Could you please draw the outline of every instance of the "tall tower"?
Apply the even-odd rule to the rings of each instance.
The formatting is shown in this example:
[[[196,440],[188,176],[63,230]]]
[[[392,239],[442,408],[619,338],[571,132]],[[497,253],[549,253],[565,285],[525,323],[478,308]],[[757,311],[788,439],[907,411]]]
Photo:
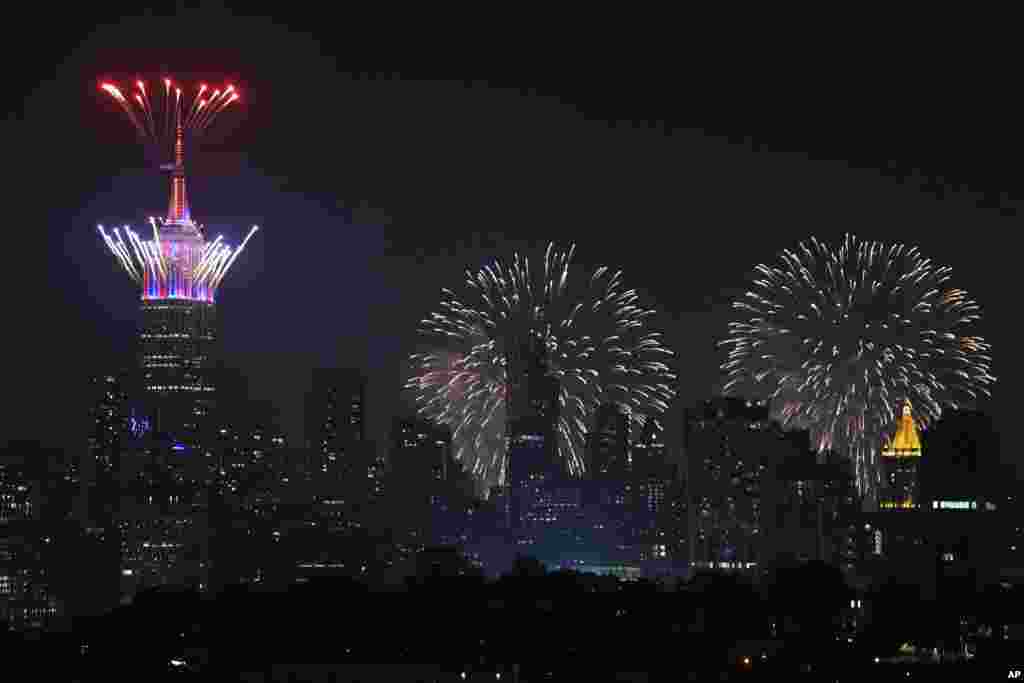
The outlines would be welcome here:
[[[920,505],[920,491],[919,472],[922,453],[921,444],[912,413],[912,407],[909,401],[904,401],[896,433],[892,439],[886,441],[881,452],[883,479],[880,494],[879,509],[918,509]]]
[[[610,478],[624,480],[630,471],[631,460],[629,416],[619,404],[606,403],[597,410],[594,432],[589,435],[588,469],[591,477],[603,480]]]
[[[203,227],[192,220],[185,188],[185,140],[199,136],[217,113],[239,97],[233,86],[215,90],[204,99],[208,87],[202,84],[192,104],[182,101],[182,91],[165,78],[163,100],[156,98],[158,91],[150,93],[142,81],[135,82],[138,89],[130,100],[113,84],[100,85],[121,106],[145,140],[170,153],[171,162],[161,167],[171,173],[170,198],[165,219],[149,218],[153,238],[147,241],[126,226],[124,236],[115,228],[111,236],[99,225],[104,241],[141,289],[141,314],[138,357],[143,402],[149,404],[155,420],[155,429],[193,446],[214,399],[215,387],[211,372],[217,333],[216,294],[225,274],[258,227],[254,225],[240,246],[234,250],[221,243],[221,237],[208,243]]]
[[[334,368],[322,368],[313,370],[311,386],[305,397],[304,411],[305,431],[307,445],[316,456],[316,462],[312,463],[321,473],[329,474],[338,479],[342,479],[355,472],[359,451],[366,439],[366,377],[360,372],[352,369]]]
[[[517,349],[510,360],[508,387],[506,435],[508,442],[505,478],[508,494],[505,499],[506,526],[510,532],[519,529],[522,516],[531,491],[542,481],[560,475],[558,459],[555,427],[558,417],[558,381],[548,371],[542,346],[544,340],[537,336],[532,337]],[[531,487],[531,481],[538,482]]]

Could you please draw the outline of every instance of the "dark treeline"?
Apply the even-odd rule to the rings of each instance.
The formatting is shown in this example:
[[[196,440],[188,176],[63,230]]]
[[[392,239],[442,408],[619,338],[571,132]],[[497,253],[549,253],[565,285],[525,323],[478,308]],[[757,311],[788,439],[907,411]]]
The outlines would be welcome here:
[[[988,623],[995,637],[977,641],[977,665],[1003,664],[1014,654],[999,634],[1020,612],[1020,592],[1001,588],[961,591],[942,601],[925,601],[911,582],[890,581],[859,595],[847,587],[838,569],[815,562],[779,569],[756,585],[738,574],[700,573],[690,581],[634,582],[568,572],[546,573],[540,563],[522,557],[512,573],[487,582],[468,565],[456,571],[431,569],[388,591],[350,577],[314,578],[301,585],[230,586],[213,596],[167,587],[140,593],[133,603],[103,615],[73,620],[69,632],[4,634],[3,650],[7,664],[47,674],[46,680],[107,680],[118,671],[158,681],[164,677],[212,680],[463,680],[498,680],[615,680],[623,672],[644,672],[642,680],[670,680],[806,673],[840,678],[874,667],[875,677],[892,666],[874,664],[875,657],[896,655],[911,634],[918,647],[954,647],[964,635],[968,621]],[[866,610],[849,609],[856,599],[867,604]]]

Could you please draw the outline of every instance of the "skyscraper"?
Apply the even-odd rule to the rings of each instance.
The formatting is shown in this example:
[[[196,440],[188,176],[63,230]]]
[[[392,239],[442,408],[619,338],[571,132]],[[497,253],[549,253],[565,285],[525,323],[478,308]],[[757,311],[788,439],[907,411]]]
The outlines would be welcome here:
[[[687,487],[689,502],[693,507],[691,522],[694,527],[689,535],[691,550],[691,566],[753,567],[758,562],[762,544],[761,484],[769,456],[779,448],[778,434],[765,405],[732,398],[720,398],[703,402],[688,412],[686,428]]]
[[[473,509],[474,486],[472,480],[463,472],[460,464],[454,460],[449,428],[421,418],[409,418],[396,421],[396,442],[392,458],[389,496],[392,491],[402,503],[400,509],[407,517],[402,529],[409,532],[410,546],[432,545],[459,546],[467,540]]]
[[[600,556],[605,563],[619,564],[637,559],[634,550],[636,539],[635,511],[639,501],[638,487],[634,476],[629,416],[621,406],[614,404],[604,404],[597,411],[594,428],[588,439],[588,480],[582,483],[586,492],[586,508],[593,520],[591,525],[596,527]]]
[[[1000,439],[989,416],[976,411],[949,411],[922,436],[922,450],[927,449],[929,456],[927,462],[921,462],[921,502],[925,509],[941,509],[954,502],[973,503],[976,509],[983,510],[988,506],[999,506],[994,485],[998,482]]]
[[[138,398],[151,406],[156,428],[195,447],[214,402],[215,383],[211,375],[217,337],[216,294],[224,276],[257,228],[253,227],[243,243],[234,251],[220,243],[221,237],[208,243],[204,227],[192,220],[185,187],[184,144],[186,132],[194,132],[185,121],[179,121],[174,135],[173,158],[164,168],[171,173],[170,197],[166,217],[159,220],[150,217],[153,239],[145,240],[125,226],[127,242],[116,228],[112,237],[100,225],[100,232],[106,244],[141,290],[138,366],[141,372],[141,394]],[[104,89],[120,96],[116,88],[106,83]]]
[[[184,149],[187,134],[194,140],[209,123],[211,117],[238,98],[232,85],[202,98],[207,86],[199,86],[195,104],[182,106],[181,89],[165,78],[163,88],[147,91],[143,80],[135,81],[139,91],[133,99],[125,97],[117,86],[106,82],[100,86],[121,105],[147,143],[156,143],[169,162],[161,167],[170,173],[170,195],[165,218],[149,218],[153,239],[145,239],[125,225],[123,236],[116,227],[111,235],[98,226],[104,242],[140,290],[140,316],[137,367],[129,398],[151,422],[133,436],[149,433],[144,441],[133,443],[129,455],[119,434],[132,431],[132,415],[119,408],[125,403],[115,380],[106,381],[109,396],[100,402],[88,460],[100,474],[109,471],[116,484],[103,498],[103,519],[89,526],[90,531],[118,547],[123,592],[131,594],[138,587],[173,582],[197,583],[201,591],[207,586],[209,530],[205,462],[209,457],[211,422],[216,386],[213,375],[218,334],[216,300],[221,282],[258,227],[254,226],[237,249],[227,247],[220,236],[208,242],[205,228],[193,220],[186,194]],[[162,90],[166,107],[155,120],[150,108]],[[141,121],[164,120],[166,126],[140,125]],[[83,480],[100,482],[100,476],[83,474]],[[95,504],[90,504],[90,515],[96,518]],[[131,111],[136,102],[141,109],[137,115]],[[203,117],[195,113],[209,106]]]
[[[682,492],[675,486],[678,479],[678,466],[674,463],[670,463],[663,433],[654,421],[648,421],[639,439],[632,447],[632,524],[632,538],[639,551],[639,557],[653,568],[660,567],[666,571],[671,561],[681,559],[670,554],[670,550],[678,550],[678,546],[672,541],[683,531],[678,526],[679,519],[672,513],[671,496]]]
[[[123,453],[127,447],[135,416],[131,414],[129,398],[130,373],[121,372],[94,376],[90,379],[91,398],[94,402],[91,407],[86,450],[79,467],[81,489],[78,501],[77,517],[86,527],[109,528],[116,510],[118,478]]]
[[[905,509],[917,509],[921,508],[919,474],[922,451],[921,443],[914,420],[910,403],[906,401],[903,405],[896,433],[892,439],[884,444],[881,454],[883,482],[880,488],[879,507],[886,510]]]
[[[507,425],[508,453],[506,467],[506,480],[509,491],[506,500],[506,526],[513,535],[519,530],[530,507],[535,504],[545,483],[564,474],[564,468],[558,460],[555,426],[558,418],[558,380],[548,373],[540,338],[532,338],[518,350],[514,359],[510,361],[511,372],[507,402]]]
[[[450,468],[458,465],[452,461],[451,432],[448,428],[421,418],[409,418],[396,421],[395,468],[403,474],[422,482],[442,483],[448,481]]]
[[[62,452],[43,449],[38,444],[14,442],[0,452],[0,621],[8,620],[14,629],[46,627],[63,613],[70,594],[68,582],[60,585],[62,561],[66,561],[68,555],[60,556],[60,551],[66,549],[69,540],[66,502],[70,495],[65,477],[67,466]]]
[[[839,566],[845,571],[852,571],[863,554],[859,503],[850,462],[832,453],[816,454],[812,452],[806,431],[785,434],[788,448],[779,450],[773,466],[769,467],[763,489],[763,499],[766,510],[765,521],[765,559],[785,564],[794,560],[820,560]]]
[[[314,370],[310,389],[306,396],[304,409],[307,444],[313,452],[320,471],[333,477],[342,477],[354,471],[357,448],[366,440],[365,415],[366,379],[356,370],[332,368]]]
[[[594,431],[588,436],[588,473],[591,479],[602,479],[612,476],[622,479],[630,471],[631,461],[629,434],[630,430],[629,418],[622,407],[616,404],[604,404],[597,410]]]

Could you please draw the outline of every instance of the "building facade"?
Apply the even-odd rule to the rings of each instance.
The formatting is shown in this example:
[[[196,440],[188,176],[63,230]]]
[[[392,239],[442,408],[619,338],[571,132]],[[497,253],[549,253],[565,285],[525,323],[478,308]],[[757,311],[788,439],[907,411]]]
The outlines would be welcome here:
[[[891,440],[887,440],[881,451],[882,479],[879,495],[879,508],[883,510],[906,510],[921,509],[921,497],[920,474],[922,451],[920,439],[909,402],[904,402],[896,433]]]
[[[765,405],[733,398],[721,398],[702,402],[687,412],[685,450],[689,502],[692,507],[690,542],[690,566],[695,569],[712,567],[754,570],[760,560],[763,539],[762,482],[770,460],[780,449],[779,435]]]
[[[167,298],[163,299],[142,299],[141,308],[139,364],[142,375],[143,400],[151,409],[156,429],[197,446],[216,405],[216,386],[213,368],[217,336],[217,320],[215,303],[209,301]]]
[[[343,477],[354,471],[354,454],[357,446],[366,441],[365,414],[366,380],[358,371],[346,369],[316,369],[313,373],[310,391],[306,394],[305,407],[305,423],[307,446],[315,453],[321,473],[336,477]]]

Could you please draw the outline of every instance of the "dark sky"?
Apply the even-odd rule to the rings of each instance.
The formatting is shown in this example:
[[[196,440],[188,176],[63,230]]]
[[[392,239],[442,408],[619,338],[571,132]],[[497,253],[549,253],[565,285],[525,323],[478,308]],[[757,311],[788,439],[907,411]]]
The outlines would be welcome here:
[[[11,287],[5,324],[14,404],[1,436],[79,446],[86,404],[83,386],[89,372],[122,365],[134,349],[137,295],[96,234],[95,225],[135,224],[166,209],[167,179],[149,165],[127,121],[97,90],[98,80],[170,71],[184,80],[232,80],[242,91],[241,107],[218,120],[202,149],[190,157],[189,187],[193,216],[236,245],[253,222],[262,226],[220,291],[225,361],[250,375],[253,395],[276,405],[290,437],[301,435],[301,396],[313,365],[364,367],[371,378],[369,409],[374,436],[382,439],[396,405],[402,358],[414,342],[414,326],[437,302],[439,287],[458,285],[462,271],[496,254],[576,241],[579,262],[614,264],[663,311],[666,336],[682,358],[683,402],[705,397],[718,379],[716,342],[726,329],[730,298],[742,289],[753,265],[812,235],[835,240],[848,230],[866,238],[911,242],[954,270],[957,285],[969,290],[985,307],[984,333],[996,344],[997,395],[988,409],[1000,425],[1012,424],[1010,389],[1019,379],[1011,331],[1018,312],[1019,134],[1009,115],[1009,92],[969,69],[917,69],[911,54],[871,66],[833,63],[776,71],[755,62],[703,59],[693,47],[653,54],[643,35],[582,47],[536,45],[515,36],[493,40],[495,60],[479,51],[490,39],[456,44],[429,30],[413,38],[306,19],[305,26],[190,12],[178,17],[128,20],[78,33],[51,33],[29,52],[10,53],[28,66],[5,90],[14,96],[4,131]]]

